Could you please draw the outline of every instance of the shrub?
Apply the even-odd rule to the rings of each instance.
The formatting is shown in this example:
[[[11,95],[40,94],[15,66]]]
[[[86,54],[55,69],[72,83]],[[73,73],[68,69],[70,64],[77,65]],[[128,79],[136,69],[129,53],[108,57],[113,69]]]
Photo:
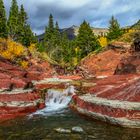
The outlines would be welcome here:
[[[2,39],[0,39],[0,55],[6,59],[11,60],[13,60],[23,55],[25,51],[25,48],[20,44],[13,41],[9,39],[8,40]]]
[[[20,66],[25,69],[28,68],[29,63],[27,62],[29,61],[23,61],[25,60],[21,61],[20,62]]]
[[[100,37],[98,40],[101,46],[102,47],[106,47],[108,45],[107,38],[105,37]]]

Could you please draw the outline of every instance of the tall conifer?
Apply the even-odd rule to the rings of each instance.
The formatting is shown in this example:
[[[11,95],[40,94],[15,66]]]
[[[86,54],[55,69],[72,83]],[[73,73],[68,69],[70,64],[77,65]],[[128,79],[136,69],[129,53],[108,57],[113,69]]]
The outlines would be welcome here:
[[[18,19],[19,17],[18,23],[19,21],[18,28],[18,42],[22,43],[24,46],[28,46],[32,43],[35,43],[36,41],[36,39],[31,29],[30,24],[29,26],[27,22],[28,18],[26,11],[25,13],[24,7],[22,4],[20,9]]]
[[[99,42],[98,42],[96,37],[93,32],[89,24],[89,22],[88,24],[85,20],[80,26],[79,31],[79,33],[77,37],[76,43],[77,47],[79,47],[81,51],[81,56],[82,58],[89,54],[91,52],[95,50],[99,47],[100,47]]]
[[[6,18],[6,13],[4,5],[3,0],[0,0],[0,37],[5,38],[9,37],[8,36],[7,25],[6,21],[7,23]]]
[[[49,17],[49,21],[48,28],[50,33],[52,34],[54,31],[54,23],[52,14],[51,13]]]
[[[14,40],[17,40],[18,26],[18,17],[19,13],[18,12],[18,8],[17,1],[16,0],[12,0],[12,4],[10,10],[9,16],[8,23],[9,36]]]
[[[110,21],[109,22],[110,26],[109,24],[109,32],[107,36],[108,40],[111,40],[116,39],[122,35],[123,33],[122,29],[121,29],[119,24],[117,20],[117,19],[114,18],[114,16],[112,16]]]

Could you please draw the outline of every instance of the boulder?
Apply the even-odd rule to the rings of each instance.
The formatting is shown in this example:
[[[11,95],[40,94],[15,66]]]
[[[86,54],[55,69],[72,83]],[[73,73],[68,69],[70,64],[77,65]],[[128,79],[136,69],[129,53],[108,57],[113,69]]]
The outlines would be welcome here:
[[[72,132],[77,133],[83,133],[84,132],[83,128],[82,128],[78,126],[74,126],[76,127],[72,127]]]
[[[129,56],[121,59],[119,63],[116,68],[115,72],[114,73],[115,75],[119,74],[118,75],[122,74],[120,75],[125,74],[135,74],[133,73],[138,74],[140,73],[140,53],[138,52],[134,52],[136,53],[133,53]]]

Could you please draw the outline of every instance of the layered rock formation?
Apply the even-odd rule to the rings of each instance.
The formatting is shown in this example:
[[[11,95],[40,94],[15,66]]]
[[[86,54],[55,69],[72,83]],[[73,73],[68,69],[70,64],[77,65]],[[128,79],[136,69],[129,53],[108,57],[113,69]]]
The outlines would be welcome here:
[[[113,76],[103,79],[105,80],[100,80],[96,83],[97,85],[96,86],[91,88],[87,91],[86,92],[90,94],[84,94],[86,95],[76,96],[78,95],[73,96],[73,102],[70,107],[77,111],[81,114],[86,115],[92,118],[110,123],[115,125],[119,125],[125,127],[136,127],[140,128],[140,110],[139,112],[140,105],[139,100],[140,102],[140,75],[127,75],[123,76]]]
[[[19,116],[25,115],[29,113],[33,112],[44,107],[45,106],[44,99],[43,100],[39,92],[34,88],[33,84],[33,80],[35,81],[44,79],[51,76],[52,69],[51,68],[47,62],[42,62],[34,64],[33,64],[26,70],[23,69],[10,63],[10,62],[2,58],[0,60],[0,121],[5,120]]]
[[[133,45],[127,43],[119,42],[114,42],[107,47],[107,49],[102,52],[98,54],[92,54],[87,57],[84,59],[82,61],[79,67],[82,71],[82,72],[85,77],[92,76],[90,77],[96,76],[94,77],[103,76],[110,76],[116,74],[129,74],[139,73],[140,71],[140,59],[139,44],[138,39],[135,41]]]
[[[93,55],[89,56],[81,62],[80,70],[81,69],[83,70],[83,74],[85,74],[85,72],[89,73],[86,75],[102,76],[108,76],[113,75],[116,68],[122,58],[123,56],[124,58],[124,54],[120,53],[120,52],[115,50],[109,49],[111,50],[108,50],[98,54],[99,55]],[[129,55],[127,54],[125,54],[125,55]]]
[[[87,88],[83,88],[84,92],[82,93],[88,93],[83,95],[77,96],[78,95],[73,96],[73,101],[70,107],[75,110],[79,113],[90,117],[99,120],[110,123],[115,125],[119,125],[125,127],[140,128],[140,72],[140,53],[138,49],[140,47],[136,46],[135,46],[133,51],[129,51],[131,50],[131,48],[127,51],[122,52],[122,47],[118,47],[114,49],[113,44],[111,49],[97,55],[92,56],[89,58],[85,59],[82,65],[82,67],[89,69],[90,74],[94,74],[97,78],[100,76],[104,79],[97,79],[92,80],[95,84],[94,86]],[[109,76],[105,78],[104,76]],[[137,45],[139,44],[138,42]],[[124,46],[123,49],[124,51]]]

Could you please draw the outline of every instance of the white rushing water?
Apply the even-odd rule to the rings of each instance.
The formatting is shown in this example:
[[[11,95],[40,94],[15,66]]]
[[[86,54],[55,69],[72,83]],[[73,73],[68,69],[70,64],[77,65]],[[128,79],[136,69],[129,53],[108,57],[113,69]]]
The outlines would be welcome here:
[[[46,104],[46,108],[42,109],[43,110],[38,110],[38,111],[32,114],[32,116],[35,115],[41,115],[46,116],[51,115],[57,113],[63,112],[65,108],[67,108],[69,103],[70,103],[72,96],[73,94],[74,96],[75,90],[73,86],[70,86],[66,89],[62,90],[61,88],[61,90],[57,89],[59,90],[55,89],[50,89],[47,91]]]

